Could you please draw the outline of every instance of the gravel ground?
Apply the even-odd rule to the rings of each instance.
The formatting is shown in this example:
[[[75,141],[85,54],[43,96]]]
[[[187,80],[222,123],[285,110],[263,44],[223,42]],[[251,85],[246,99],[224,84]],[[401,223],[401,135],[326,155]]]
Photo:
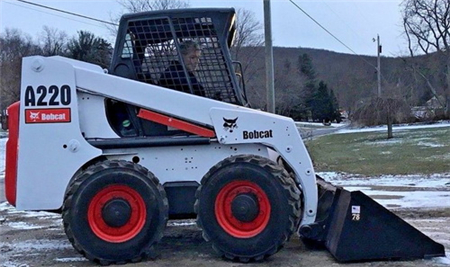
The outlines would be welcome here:
[[[34,266],[92,266],[96,265],[85,259],[74,250],[67,239],[62,228],[59,216],[42,212],[29,217],[29,213],[13,212],[2,203],[0,233],[1,237],[0,246],[0,266],[6,267],[15,266],[19,267]],[[156,258],[135,264],[128,264],[132,266],[180,266],[241,266],[248,265],[224,260],[214,253],[209,244],[202,239],[200,230],[190,221],[185,221],[183,225],[176,225],[172,221],[166,229],[165,235],[158,247]],[[292,238],[285,248],[264,262],[256,264],[260,266],[341,266],[348,265],[359,266],[449,266],[450,262],[449,258],[438,258],[427,260],[338,264],[327,251],[313,250],[308,250],[298,238]],[[449,217],[438,217],[423,219],[419,217],[433,215],[428,212],[424,215],[416,211],[414,215],[420,218],[407,218],[408,222],[412,224],[436,240],[447,238],[446,249],[450,250],[448,239],[450,234]]]
[[[3,201],[0,205],[0,266],[4,267],[49,266],[96,266],[80,255],[74,250],[65,236],[60,215],[46,212],[26,212],[18,211]],[[136,264],[129,264],[129,266],[174,266],[205,266],[232,267],[250,265],[227,261],[216,255],[208,243],[202,239],[201,232],[196,226],[194,220],[184,220],[182,221],[169,221],[163,238],[157,248],[157,254],[154,259],[150,259]],[[265,261],[256,265],[261,266],[345,266],[450,266],[450,258],[436,258],[429,260],[401,261],[388,262],[383,261],[363,263],[341,264],[337,263],[327,251],[308,249],[295,235],[282,250]],[[398,215],[436,241],[444,245],[448,256],[450,249],[450,208],[429,209],[425,208],[405,208],[394,210]],[[0,180],[1,187],[4,181]]]

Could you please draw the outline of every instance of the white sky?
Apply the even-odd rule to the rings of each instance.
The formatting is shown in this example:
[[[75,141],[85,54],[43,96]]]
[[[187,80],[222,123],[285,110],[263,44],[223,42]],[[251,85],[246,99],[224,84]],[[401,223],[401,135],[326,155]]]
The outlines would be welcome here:
[[[376,43],[372,40],[379,34],[383,48],[383,56],[396,56],[406,54],[406,41],[402,33],[400,4],[403,0],[292,0],[355,52],[362,55],[376,55]],[[46,25],[66,32],[71,36],[75,35],[78,30],[87,30],[112,41],[112,37],[107,29],[100,23],[25,4],[14,0],[0,0],[0,31],[4,32],[5,27],[18,28],[35,38],[42,32],[42,27]],[[318,26],[288,0],[271,0],[273,42],[275,46],[316,48],[346,53],[353,53]],[[76,1],[50,0],[28,0],[33,2],[103,20],[110,21],[110,15],[118,14],[121,10],[121,6],[114,0],[80,0]],[[232,7],[252,10],[263,26],[263,0],[230,0],[226,1],[216,0],[190,0],[191,7]]]

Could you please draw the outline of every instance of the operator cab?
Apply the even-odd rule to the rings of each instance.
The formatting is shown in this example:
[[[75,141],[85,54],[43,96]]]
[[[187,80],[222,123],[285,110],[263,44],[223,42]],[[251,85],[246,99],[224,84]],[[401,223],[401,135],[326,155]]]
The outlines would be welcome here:
[[[177,68],[178,76],[188,77],[193,74],[202,88],[202,96],[229,103],[246,106],[247,102],[243,82],[236,75],[229,51],[235,32],[235,10],[231,8],[210,8],[206,9],[180,9],[145,12],[125,15],[121,18],[114,52],[109,72],[111,74],[163,87],[167,86],[167,82],[162,83],[162,77],[175,61],[180,64]],[[111,99],[107,99],[106,104],[107,116],[114,130],[121,136],[163,136],[180,134],[180,131],[168,129],[167,126],[141,119],[136,116],[140,108]],[[181,47],[186,42],[194,42],[200,45],[201,51],[198,65],[195,71],[190,71],[180,51]],[[189,79],[183,79],[183,92],[200,95],[196,92],[196,84]]]

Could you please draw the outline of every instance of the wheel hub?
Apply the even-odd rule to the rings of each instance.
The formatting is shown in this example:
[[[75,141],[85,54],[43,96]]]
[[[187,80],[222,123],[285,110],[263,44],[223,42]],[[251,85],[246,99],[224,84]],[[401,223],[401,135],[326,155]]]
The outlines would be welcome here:
[[[215,215],[219,224],[226,233],[238,238],[250,238],[257,235],[263,231],[269,222],[271,211],[270,202],[267,195],[264,190],[255,183],[244,180],[236,180],[225,185],[218,193],[215,202]]]
[[[108,226],[112,227],[116,227],[116,228],[124,226],[129,220],[131,216],[132,211],[131,207],[128,202],[121,198],[117,198],[111,200],[106,203],[102,209],[102,217],[104,221]]]
[[[255,195],[253,194],[240,194],[234,198],[231,204],[231,208],[232,214],[237,220],[244,222],[250,222],[254,220],[258,216],[259,212],[259,208],[258,201]]]

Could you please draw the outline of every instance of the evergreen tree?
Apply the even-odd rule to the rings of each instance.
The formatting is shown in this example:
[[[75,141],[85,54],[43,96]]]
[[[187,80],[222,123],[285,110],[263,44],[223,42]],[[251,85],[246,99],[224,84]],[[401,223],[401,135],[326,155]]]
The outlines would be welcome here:
[[[327,122],[336,121],[340,122],[340,115],[338,102],[333,90],[329,90],[327,85],[324,81],[320,81],[317,85],[316,75],[312,61],[308,54],[303,54],[298,57],[297,68],[298,73],[306,78],[303,89],[302,98],[303,96],[303,101],[296,106],[295,110],[299,115],[298,117],[306,118],[310,117],[314,121]]]
[[[313,95],[311,101],[310,99],[311,105],[311,109],[312,117],[314,121],[329,121],[331,113],[330,115],[331,104],[330,97],[328,91],[327,85],[322,81],[321,80],[317,89]]]
[[[297,67],[299,72],[303,74],[307,77],[310,82],[315,81],[316,77],[316,76],[313,64],[312,65],[312,60],[309,56],[309,55],[305,53],[298,57],[298,65]]]
[[[298,106],[297,111],[301,113],[303,118],[309,119],[312,115],[312,106],[314,105],[313,101],[314,95],[317,91],[316,84],[316,76],[313,64],[311,59],[308,54],[304,53],[298,57],[297,68],[300,75],[306,77],[306,80],[302,94],[303,100]]]
[[[112,48],[111,44],[103,38],[97,37],[92,33],[85,31],[79,31],[78,36],[71,39],[68,44],[68,57],[79,60],[99,65],[103,67],[107,67],[109,66]]]
[[[340,109],[339,104],[335,95],[333,89],[330,89],[330,93],[331,109],[332,114],[330,120],[331,118],[331,121],[341,122],[341,115],[339,109]]]
[[[335,121],[340,123],[340,117],[339,106],[333,90],[329,90],[327,85],[324,81],[320,81],[317,89],[310,101],[311,105],[310,107],[311,109],[312,117],[314,121],[329,122]]]

